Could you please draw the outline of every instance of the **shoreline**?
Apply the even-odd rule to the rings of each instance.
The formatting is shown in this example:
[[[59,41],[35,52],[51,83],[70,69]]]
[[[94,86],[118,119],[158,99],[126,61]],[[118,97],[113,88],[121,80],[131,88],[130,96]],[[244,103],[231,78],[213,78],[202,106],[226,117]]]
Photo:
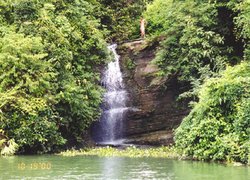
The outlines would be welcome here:
[[[123,149],[113,148],[115,147],[106,146],[108,147],[99,147],[80,149],[79,150],[73,149],[64,151],[56,154],[56,155],[68,157],[81,156],[88,156],[109,157],[117,157],[138,158],[157,158],[181,160],[185,160],[197,162],[215,163],[220,164],[226,165],[241,166],[246,166],[246,167],[250,166],[250,164],[245,164],[238,162],[221,161],[205,160],[201,160],[193,158],[189,156],[187,156],[181,155],[175,147],[171,146],[154,147],[146,148],[140,148],[133,146],[127,147]]]

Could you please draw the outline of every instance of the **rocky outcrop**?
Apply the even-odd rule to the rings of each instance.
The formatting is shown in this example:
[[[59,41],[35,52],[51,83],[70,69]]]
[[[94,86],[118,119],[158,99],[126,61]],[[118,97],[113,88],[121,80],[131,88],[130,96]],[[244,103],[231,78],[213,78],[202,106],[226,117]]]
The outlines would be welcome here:
[[[154,45],[149,46],[145,41],[140,40],[132,42],[126,43],[119,46],[118,52],[121,56],[120,63],[121,61],[121,66],[124,76],[124,82],[126,85],[128,93],[128,106],[133,107],[127,114],[127,116],[124,127],[124,133],[128,138],[128,142],[140,144],[165,145],[173,142],[172,139],[172,130],[179,125],[183,118],[189,111],[187,107],[187,103],[180,103],[176,101],[177,96],[180,94],[182,85],[178,84],[174,76],[172,77],[160,77],[156,75],[159,70],[157,66],[151,62],[155,56],[155,50]]]

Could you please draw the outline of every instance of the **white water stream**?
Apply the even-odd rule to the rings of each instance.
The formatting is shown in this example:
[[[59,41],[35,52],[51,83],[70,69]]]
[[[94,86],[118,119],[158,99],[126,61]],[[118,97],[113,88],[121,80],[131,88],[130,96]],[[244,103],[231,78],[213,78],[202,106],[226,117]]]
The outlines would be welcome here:
[[[108,64],[108,66],[105,71],[102,79],[102,83],[106,89],[106,93],[104,95],[104,100],[103,113],[101,117],[101,124],[102,132],[103,134],[101,139],[101,143],[104,143],[115,144],[118,139],[122,138],[123,121],[124,117],[125,114],[128,109],[126,106],[127,93],[124,86],[123,81],[122,74],[120,68],[119,62],[120,56],[117,54],[116,49],[117,46],[118,45],[114,44],[107,47],[112,52],[114,56],[114,60]]]

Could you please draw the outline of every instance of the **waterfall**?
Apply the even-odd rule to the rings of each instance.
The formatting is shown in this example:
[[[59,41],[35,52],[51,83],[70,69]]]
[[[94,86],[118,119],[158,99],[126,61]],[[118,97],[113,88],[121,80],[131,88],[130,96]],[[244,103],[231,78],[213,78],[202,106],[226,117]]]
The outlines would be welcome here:
[[[109,63],[103,75],[102,83],[106,90],[106,92],[104,95],[103,105],[102,108],[103,112],[100,119],[99,127],[94,130],[98,131],[97,136],[95,139],[97,142],[105,144],[115,144],[117,140],[122,139],[123,121],[125,114],[128,109],[126,106],[127,93],[124,86],[123,81],[122,74],[120,69],[119,60],[120,56],[117,54],[116,49],[117,45],[115,44],[108,46],[108,48],[113,54],[114,60]]]

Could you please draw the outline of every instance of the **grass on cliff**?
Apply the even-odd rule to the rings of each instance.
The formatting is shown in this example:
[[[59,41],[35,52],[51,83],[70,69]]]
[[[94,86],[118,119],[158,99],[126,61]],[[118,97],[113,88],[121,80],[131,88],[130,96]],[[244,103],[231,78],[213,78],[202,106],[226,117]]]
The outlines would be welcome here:
[[[129,157],[133,158],[146,157],[165,158],[181,158],[181,157],[180,153],[179,155],[176,149],[172,147],[168,147],[148,148],[144,149],[133,147],[135,146],[131,146],[124,149],[119,149],[111,147],[105,147],[99,148],[101,147],[83,149],[77,150],[73,149],[62,152],[58,155],[67,156],[75,156],[84,155],[91,156],[95,155],[101,157]]]

